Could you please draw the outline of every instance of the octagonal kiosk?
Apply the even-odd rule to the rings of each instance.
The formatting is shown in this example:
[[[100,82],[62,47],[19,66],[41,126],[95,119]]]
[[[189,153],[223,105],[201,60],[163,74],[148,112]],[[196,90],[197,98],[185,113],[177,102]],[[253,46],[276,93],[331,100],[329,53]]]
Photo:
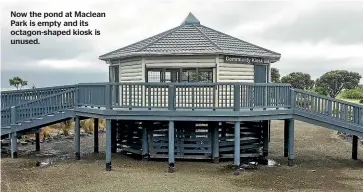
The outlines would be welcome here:
[[[179,25],[174,28],[135,43],[100,56],[99,59],[105,61],[109,65],[110,81],[119,83],[113,91],[120,93],[114,102],[119,103],[127,101],[132,98],[134,102],[144,102],[154,107],[167,103],[167,92],[160,91],[165,83],[184,83],[188,94],[185,100],[177,100],[176,103],[187,107],[193,105],[193,94],[199,94],[208,97],[212,96],[216,88],[212,86],[201,88],[188,88],[187,84],[194,84],[200,82],[222,83],[217,89],[229,90],[234,88],[227,85],[223,87],[223,82],[237,82],[266,83],[270,81],[270,64],[280,60],[280,54],[247,42],[205,26],[190,12],[186,19]],[[217,122],[213,121],[203,122],[173,122],[172,130],[170,130],[170,122],[140,121],[120,121],[112,120],[112,151],[116,153],[116,145],[124,152],[140,155],[144,158],[168,158],[168,143],[170,139],[175,145],[174,158],[205,159],[213,159],[214,162],[218,162],[220,158],[233,158],[234,150],[234,130],[237,126],[232,122]],[[269,121],[246,121],[240,123],[240,150],[241,158],[265,158],[268,154]],[[128,85],[129,82],[151,83],[146,90]],[[217,104],[222,103],[230,97],[231,91],[226,91],[226,95],[219,95],[215,97]],[[174,138],[168,138],[168,130],[174,132]],[[260,94],[257,90],[252,94]],[[150,99],[145,101],[144,96]]]

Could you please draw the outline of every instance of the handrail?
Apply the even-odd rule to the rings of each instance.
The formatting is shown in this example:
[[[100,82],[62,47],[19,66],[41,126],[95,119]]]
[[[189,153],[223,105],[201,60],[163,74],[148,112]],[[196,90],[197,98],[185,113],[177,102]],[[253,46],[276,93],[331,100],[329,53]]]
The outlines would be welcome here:
[[[291,84],[255,83],[91,83],[89,84],[83,83],[78,85],[79,89],[79,105],[98,107],[107,107],[110,100],[112,104],[110,108],[171,108],[180,109],[184,108],[199,109],[215,109],[222,108],[226,109],[259,108],[269,108],[292,107],[289,98]]]
[[[65,91],[51,95],[43,97],[39,99],[25,102],[21,104],[4,109],[1,110],[1,125],[6,126],[11,124],[15,124],[21,121],[24,121],[50,114],[61,110],[68,109],[74,107],[75,99],[75,89],[70,89]]]
[[[22,90],[6,91],[2,91],[1,94],[1,108],[9,108],[12,106],[20,104],[28,101],[35,100],[39,99],[46,96],[55,94],[66,90],[71,89],[76,87],[76,85],[66,85],[68,86],[63,86],[47,87],[43,88],[27,89]]]
[[[148,85],[152,86],[153,85],[188,85],[192,86],[203,85],[247,85],[266,86],[291,86],[291,84],[285,83],[260,83],[240,82],[232,82],[234,83],[228,82],[212,82],[214,83],[208,82],[178,82],[168,83],[150,82],[98,82],[94,83],[80,83],[76,85],[81,86],[86,86],[105,85]]]
[[[30,88],[18,90],[11,90],[1,91],[1,94],[16,93],[26,92],[31,91],[42,91],[52,89],[67,88],[71,88],[76,86],[76,84],[71,84],[73,85],[69,85],[55,86],[47,87],[33,88],[35,89]]]
[[[296,102],[295,106],[295,110],[303,111],[306,113],[313,115],[321,115],[321,117],[327,117],[333,120],[337,120],[357,124],[363,124],[363,106],[353,103],[351,103],[341,100],[324,96],[311,92],[295,89]]]
[[[58,86],[57,89],[47,88],[41,88],[37,90],[54,90],[55,94],[45,95],[34,100],[26,101],[17,104],[12,107],[1,108],[1,126],[8,125],[33,118],[40,117],[57,111],[79,106],[104,107],[107,109],[120,108],[128,109],[139,108],[145,108],[150,110],[153,108],[163,108],[167,110],[190,109],[228,109],[234,111],[238,111],[242,109],[248,109],[253,110],[258,109],[277,108],[292,109],[294,113],[299,112],[320,118],[322,117],[354,124],[363,125],[363,106],[341,100],[328,97],[311,92],[292,88],[290,84],[258,83],[199,83],[107,83],[82,83],[70,86]]]
[[[293,89],[297,92],[301,93],[308,94],[318,97],[325,99],[327,99],[333,101],[339,102],[347,105],[351,105],[353,106],[362,108],[363,106],[363,105],[355,104],[357,103],[348,102],[343,100],[330,97],[318,94],[314,92],[302,90],[300,89]]]

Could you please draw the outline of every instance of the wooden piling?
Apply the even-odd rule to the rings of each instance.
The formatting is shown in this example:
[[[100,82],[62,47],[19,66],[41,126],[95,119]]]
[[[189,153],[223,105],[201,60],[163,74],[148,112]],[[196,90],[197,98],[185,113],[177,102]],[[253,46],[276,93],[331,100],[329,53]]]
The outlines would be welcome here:
[[[240,159],[240,121],[235,121],[234,126],[234,165],[235,169],[234,171],[234,175],[239,175]]]
[[[11,157],[14,158],[18,158],[17,147],[17,134],[18,133],[15,132],[11,133]]]
[[[284,120],[284,157],[288,157],[288,143],[289,127],[289,120],[285,119],[287,120]]]
[[[106,171],[111,171],[111,152],[112,154],[111,147],[111,141],[112,137],[111,132],[111,121],[110,119],[106,119]]]
[[[264,121],[262,122],[263,140],[263,155],[264,159],[267,159],[269,148],[269,123],[268,121]]]
[[[99,120],[98,118],[94,118],[94,153],[99,153],[99,140],[98,136],[99,126]]]
[[[212,131],[212,162],[215,163],[219,163],[219,123],[212,123],[210,124],[214,126],[211,127]]]
[[[169,172],[171,173],[175,171],[175,155],[174,150],[175,144],[174,146],[175,139],[174,141],[175,134],[174,125],[174,121],[169,121],[168,138],[169,136],[168,145],[168,156],[169,168]]]
[[[289,119],[288,121],[289,126],[287,127],[289,127],[288,136],[288,164],[289,166],[293,166],[294,164],[294,119]]]
[[[111,151],[112,153],[116,153],[117,151],[117,129],[118,121],[116,120],[111,120]]]
[[[148,130],[150,123],[144,122],[142,124],[142,159],[145,160],[149,158],[149,147],[148,143],[149,145],[148,136]]]
[[[353,160],[357,160],[358,158],[358,136],[354,135],[353,134],[352,143],[352,158]]]
[[[76,160],[80,160],[80,118],[79,116],[75,116],[75,158]]]
[[[35,133],[35,143],[37,153],[39,150],[40,152],[40,133],[38,132],[39,133]]]

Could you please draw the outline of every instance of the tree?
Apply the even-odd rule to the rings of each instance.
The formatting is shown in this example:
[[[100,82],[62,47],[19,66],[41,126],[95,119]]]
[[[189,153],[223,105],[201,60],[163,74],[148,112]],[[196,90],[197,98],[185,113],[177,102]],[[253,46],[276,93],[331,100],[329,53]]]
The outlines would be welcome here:
[[[322,95],[327,96],[329,95],[328,91],[325,89],[320,87],[316,87],[313,91],[317,93],[318,94]]]
[[[14,77],[11,79],[9,79],[9,82],[10,86],[14,86],[17,90],[21,89],[22,87],[27,85],[27,81],[22,80],[20,77]]]
[[[284,83],[289,83],[293,86],[292,87],[299,89],[312,89],[314,85],[314,81],[312,79],[311,81],[311,76],[308,74],[300,72],[293,72],[286,76],[284,76],[281,78],[281,82]]]
[[[280,81],[280,77],[279,70],[276,68],[271,68],[271,82],[274,83],[279,83]]]
[[[362,77],[359,73],[355,72],[349,72],[345,70],[334,70],[324,74],[319,78],[316,81],[316,87],[319,87],[324,89],[328,91],[329,96],[334,98],[338,95],[340,94],[343,89],[352,89],[357,88],[360,81]]]

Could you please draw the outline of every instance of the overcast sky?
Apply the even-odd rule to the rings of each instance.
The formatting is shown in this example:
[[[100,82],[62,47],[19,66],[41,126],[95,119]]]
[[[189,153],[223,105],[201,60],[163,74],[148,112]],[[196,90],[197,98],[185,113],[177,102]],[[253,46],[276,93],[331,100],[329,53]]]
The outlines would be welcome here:
[[[329,70],[342,69],[358,72],[363,75],[363,2],[333,2],[287,1],[283,2],[263,1],[200,1],[192,0],[168,1],[132,0],[128,1],[90,0],[86,1],[52,0],[43,1],[17,0],[9,0],[2,3],[1,16],[1,88],[9,88],[8,81],[10,77],[19,76],[38,87],[71,84],[82,82],[93,82],[108,81],[108,66],[102,61],[98,60],[98,56],[175,27],[179,25],[191,11],[203,25],[277,52],[282,54],[281,60],[272,66],[280,69],[281,76],[293,72],[302,72],[309,73],[315,79]],[[89,18],[89,28],[101,30],[101,36],[39,37],[40,45],[10,45],[10,34],[10,11],[36,11],[40,12],[79,11],[106,12],[106,18]],[[58,18],[49,18],[48,21],[62,20]]]

